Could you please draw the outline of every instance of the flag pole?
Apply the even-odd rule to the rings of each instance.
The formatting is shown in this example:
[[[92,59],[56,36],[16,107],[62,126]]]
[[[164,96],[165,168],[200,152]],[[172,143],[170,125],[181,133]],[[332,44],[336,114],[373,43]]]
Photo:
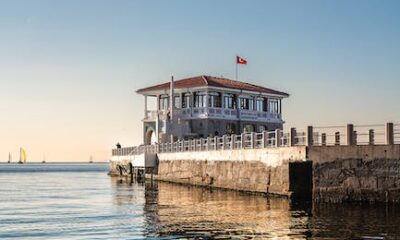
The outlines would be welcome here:
[[[238,64],[236,59],[235,62],[236,64],[235,75],[236,73],[235,78],[237,82],[238,80]]]

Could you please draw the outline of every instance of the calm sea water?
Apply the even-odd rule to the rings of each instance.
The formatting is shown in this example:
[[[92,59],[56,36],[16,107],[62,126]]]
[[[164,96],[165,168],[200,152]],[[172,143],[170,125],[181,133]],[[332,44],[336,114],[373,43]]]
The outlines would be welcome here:
[[[109,166],[102,164],[48,164],[16,165],[0,164],[0,239],[174,239],[253,239],[400,239],[400,205],[313,205],[309,203],[291,202],[285,199],[246,195],[230,191],[214,190],[164,183],[152,184],[130,183],[118,178],[111,178],[106,175]]]

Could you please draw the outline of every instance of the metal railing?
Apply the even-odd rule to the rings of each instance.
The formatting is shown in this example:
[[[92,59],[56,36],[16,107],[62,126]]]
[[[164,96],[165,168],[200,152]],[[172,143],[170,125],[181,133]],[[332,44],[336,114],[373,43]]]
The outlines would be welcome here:
[[[254,149],[280,147],[299,146],[322,146],[355,145],[371,145],[394,144],[400,144],[400,124],[387,123],[385,124],[357,125],[349,124],[345,126],[320,126],[316,127],[308,126],[305,131],[297,132],[294,127],[288,132],[284,132],[280,130],[246,133],[238,135],[228,135],[188,140],[180,140],[170,143],[164,143],[112,149],[112,156],[120,156],[135,155],[145,153],[161,153],[184,152],[191,152],[240,149]]]

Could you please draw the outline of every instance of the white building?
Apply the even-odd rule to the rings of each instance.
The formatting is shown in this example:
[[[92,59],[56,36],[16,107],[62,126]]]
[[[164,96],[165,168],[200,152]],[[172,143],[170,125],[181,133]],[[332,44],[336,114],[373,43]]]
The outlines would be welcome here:
[[[266,130],[274,130],[283,126],[282,113],[282,99],[288,97],[289,94],[271,89],[243,82],[222,78],[203,75],[165,83],[140,89],[136,92],[145,96],[144,137],[144,143],[149,144],[153,142],[165,142],[178,139],[188,139],[212,136],[221,136],[227,134],[238,134],[244,132],[260,132]],[[147,109],[147,97],[153,97],[157,99],[157,110],[151,111]]]

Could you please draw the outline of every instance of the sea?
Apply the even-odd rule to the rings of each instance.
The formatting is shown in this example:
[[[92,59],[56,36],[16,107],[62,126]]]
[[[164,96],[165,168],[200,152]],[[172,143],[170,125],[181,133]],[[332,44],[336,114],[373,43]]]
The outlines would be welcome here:
[[[318,204],[310,202],[292,201],[279,197],[269,197],[253,195],[232,191],[212,189],[161,182],[138,182],[125,178],[107,176],[108,164],[0,164],[0,239],[219,239],[400,239],[400,206],[395,204]]]

